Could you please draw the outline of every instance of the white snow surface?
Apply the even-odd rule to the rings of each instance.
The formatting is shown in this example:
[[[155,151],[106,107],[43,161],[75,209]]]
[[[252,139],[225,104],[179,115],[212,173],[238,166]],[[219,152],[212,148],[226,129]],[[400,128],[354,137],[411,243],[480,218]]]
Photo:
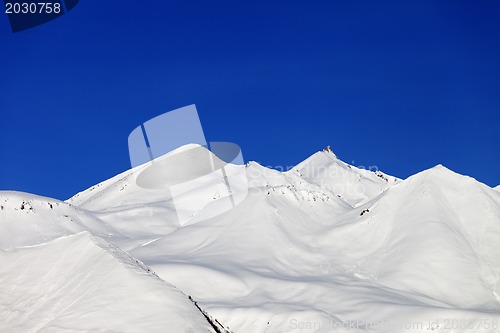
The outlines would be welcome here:
[[[251,162],[244,166],[228,166],[233,173],[246,173],[249,190],[244,202],[220,214],[216,193],[208,191],[218,179],[207,178],[183,194],[184,209],[192,216],[190,223],[179,223],[171,193],[158,189],[146,189],[137,185],[137,177],[152,167],[152,162],[134,168],[75,195],[65,202],[18,192],[0,192],[0,258],[0,332],[210,332],[213,327],[187,296],[191,296],[210,318],[232,332],[429,332],[500,332],[500,192],[469,177],[460,175],[440,165],[402,180],[385,174],[354,167],[339,160],[329,148],[313,155],[288,172],[279,172]],[[189,165],[179,165],[185,179],[192,179],[197,169]]]
[[[0,269],[0,332],[187,332],[211,332],[210,325],[187,297],[174,287],[154,275],[143,265],[112,245],[86,232],[61,237],[50,242],[32,246],[0,251],[1,262]]]

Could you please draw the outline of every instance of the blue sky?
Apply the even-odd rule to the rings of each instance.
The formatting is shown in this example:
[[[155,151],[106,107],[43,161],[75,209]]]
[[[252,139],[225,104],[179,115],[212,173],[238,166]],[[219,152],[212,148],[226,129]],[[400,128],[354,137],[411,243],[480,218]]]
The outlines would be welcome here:
[[[328,145],[346,162],[363,166],[375,165],[384,172],[403,178],[440,163],[460,173],[469,175],[491,186],[500,185],[500,1],[214,1],[157,1],[153,2],[82,0],[73,10],[57,19],[29,30],[12,34],[5,14],[0,13],[0,148],[0,189],[19,190],[63,199],[129,168],[127,137],[132,130],[145,121],[169,110],[196,103],[208,141],[233,141],[241,146],[246,161],[253,160],[269,166],[292,166]]]

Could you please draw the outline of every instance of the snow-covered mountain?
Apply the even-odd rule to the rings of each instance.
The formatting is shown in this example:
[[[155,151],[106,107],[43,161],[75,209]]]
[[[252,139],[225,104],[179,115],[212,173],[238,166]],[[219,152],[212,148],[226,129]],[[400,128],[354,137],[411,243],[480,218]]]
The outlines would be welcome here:
[[[179,332],[344,332],[377,330],[383,332],[500,332],[500,192],[469,177],[460,175],[440,165],[403,180],[382,173],[357,168],[340,161],[328,146],[287,172],[279,172],[251,162],[243,166],[229,165],[227,173],[244,176],[245,182],[234,183],[235,190],[247,186],[246,197],[232,209],[222,209],[223,181],[216,177],[206,177],[184,189],[175,204],[172,193],[164,188],[144,188],[139,180],[146,175],[152,184],[162,182],[161,173],[152,172],[168,155],[123,173],[75,195],[65,202],[18,192],[0,192],[0,246],[3,265],[0,269],[0,326],[6,331],[54,332],[58,331]],[[203,166],[196,166],[202,159],[191,155],[175,172],[182,179],[196,179]],[[177,212],[180,208],[189,221],[180,221]]]

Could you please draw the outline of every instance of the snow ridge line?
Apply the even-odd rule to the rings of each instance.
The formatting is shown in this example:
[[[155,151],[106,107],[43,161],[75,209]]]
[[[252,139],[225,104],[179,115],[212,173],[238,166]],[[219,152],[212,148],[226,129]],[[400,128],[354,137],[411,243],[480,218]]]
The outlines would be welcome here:
[[[216,333],[232,333],[232,332],[224,327],[217,319],[213,319],[208,313],[199,306],[197,302],[193,300],[192,296],[188,296],[188,297],[196,307],[202,314],[206,319],[212,327]]]

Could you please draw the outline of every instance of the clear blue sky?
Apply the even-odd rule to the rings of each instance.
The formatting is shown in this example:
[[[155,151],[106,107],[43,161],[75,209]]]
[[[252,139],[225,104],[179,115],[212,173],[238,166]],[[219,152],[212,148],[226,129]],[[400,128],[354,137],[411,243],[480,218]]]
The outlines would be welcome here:
[[[233,141],[241,146],[246,160],[255,160],[265,165],[294,165],[328,144],[343,161],[357,165],[376,165],[384,172],[403,178],[440,163],[460,173],[469,175],[491,186],[500,184],[500,1],[293,1],[174,1],[82,0],[72,11],[49,23],[15,34],[11,33],[6,15],[0,12],[0,189],[20,190],[63,199],[129,168],[127,137],[134,128],[152,117],[185,105],[196,103],[208,141]]]

